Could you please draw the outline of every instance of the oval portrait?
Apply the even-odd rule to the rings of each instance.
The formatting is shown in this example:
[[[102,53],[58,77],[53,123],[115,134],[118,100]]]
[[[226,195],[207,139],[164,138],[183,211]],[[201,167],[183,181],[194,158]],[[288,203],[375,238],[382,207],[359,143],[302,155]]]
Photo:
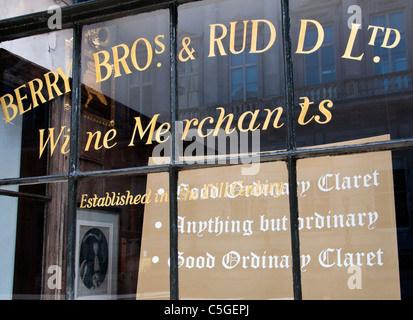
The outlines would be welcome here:
[[[85,286],[90,289],[97,289],[104,281],[107,274],[108,266],[108,242],[103,232],[97,228],[91,228],[85,233],[80,246],[79,267],[79,276]]]

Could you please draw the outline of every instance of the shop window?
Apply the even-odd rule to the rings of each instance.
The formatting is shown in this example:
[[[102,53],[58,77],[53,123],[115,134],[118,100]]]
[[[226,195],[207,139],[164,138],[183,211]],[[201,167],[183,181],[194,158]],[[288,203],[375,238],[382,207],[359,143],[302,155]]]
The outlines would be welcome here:
[[[145,131],[145,137],[141,137],[138,128],[150,128],[152,117],[157,117],[154,123],[154,131],[164,122],[169,120],[169,41],[167,25],[168,18],[165,10],[143,15],[138,19],[134,17],[127,17],[88,26],[83,29],[82,63],[83,67],[82,84],[89,96],[83,93],[82,102],[82,109],[80,143],[80,169],[86,171],[112,168],[133,167],[148,164],[148,159],[156,142],[148,141],[156,136],[150,134],[150,130]],[[127,55],[123,62],[113,63],[113,57],[109,57],[113,69],[101,67],[101,79],[96,79],[96,72],[94,66],[95,56],[102,64],[105,54],[112,55],[114,49],[120,59]],[[105,136],[113,139],[113,143],[102,148],[102,140]],[[149,24],[156,26],[152,28],[144,28]],[[138,39],[136,29],[141,31]],[[132,51],[135,58],[131,59]]]
[[[247,166],[238,166],[193,170],[180,173],[178,183],[178,204],[179,218],[178,222],[180,262],[179,277],[181,299],[289,299],[293,298],[291,266],[292,268],[290,238],[287,230],[290,218],[288,212],[289,203],[287,193],[287,173],[285,164],[281,162],[260,164],[260,169],[256,174],[242,175]],[[150,251],[155,244],[148,243],[147,251]],[[166,242],[167,233],[159,234]],[[277,177],[271,174],[277,171]],[[193,210],[196,205],[197,211]]]
[[[1,233],[0,288],[7,290],[7,299],[139,299],[393,299],[412,297],[412,207],[411,166],[413,139],[407,45],[410,38],[407,16],[413,7],[403,12],[393,3],[385,3],[390,12],[376,6],[363,6],[363,17],[373,17],[369,23],[400,31],[401,43],[390,51],[379,46],[387,37],[379,31],[374,49],[362,42],[370,36],[366,23],[358,33],[351,56],[365,53],[363,61],[341,57],[349,40],[347,27],[347,1],[259,0],[215,0],[144,3],[94,0],[79,6],[80,1],[64,11],[72,15],[75,28],[63,39],[40,28],[30,32],[22,22],[29,16],[1,22],[0,27],[9,37],[34,36],[21,42],[23,46],[3,42],[1,75],[3,115],[15,118],[0,125],[0,156],[5,165],[0,170]],[[323,20],[324,40],[313,54],[293,53],[299,32],[286,36],[285,31],[299,30],[304,19]],[[314,49],[319,33],[308,27],[303,50]],[[73,43],[74,58],[64,56],[65,43]],[[50,70],[58,70],[63,79],[53,83]],[[56,99],[44,100],[52,90],[62,92]],[[66,63],[72,60],[79,65],[73,67],[73,79]],[[23,104],[6,106],[12,96]],[[57,54],[45,58],[44,47]],[[35,99],[46,101],[31,110]],[[80,19],[72,11],[85,9]],[[167,157],[168,146],[176,147]],[[45,43],[38,34],[47,33]]]
[[[394,190],[393,186],[392,153],[388,151],[371,154],[367,153],[314,159],[306,159],[298,162],[298,179],[316,187],[309,193],[299,196],[300,216],[299,220],[300,238],[300,246],[302,254],[307,254],[318,259],[316,264],[310,265],[302,271],[303,299],[400,299],[399,267],[397,249],[396,209],[393,196]]]

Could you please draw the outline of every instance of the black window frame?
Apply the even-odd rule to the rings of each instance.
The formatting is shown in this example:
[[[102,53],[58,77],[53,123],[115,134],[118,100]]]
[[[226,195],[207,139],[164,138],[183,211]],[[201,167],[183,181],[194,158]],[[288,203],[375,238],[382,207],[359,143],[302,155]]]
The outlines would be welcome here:
[[[70,148],[69,171],[64,174],[25,178],[0,179],[0,188],[12,185],[25,185],[58,182],[68,182],[68,191],[67,242],[66,276],[65,295],[68,300],[74,300],[75,266],[75,233],[77,204],[76,202],[78,182],[84,179],[118,177],[129,175],[139,176],[151,173],[169,172],[170,204],[170,300],[179,300],[178,255],[178,223],[177,185],[179,172],[207,167],[228,166],[232,164],[199,164],[187,165],[176,161],[174,139],[172,139],[172,160],[170,164],[101,171],[83,172],[79,171],[79,136],[81,93],[81,45],[83,26],[90,24],[162,9],[169,9],[170,22],[170,78],[171,82],[170,104],[171,110],[170,119],[172,135],[176,132],[175,125],[177,120],[178,100],[177,46],[178,7],[183,4],[200,0],[94,0],[88,1],[74,0],[74,4],[62,7],[62,29],[73,29],[73,65],[79,67],[73,69]],[[295,300],[302,300],[300,260],[300,244],[298,224],[297,167],[297,160],[311,158],[373,152],[398,150],[413,147],[413,138],[400,139],[388,141],[330,147],[314,147],[297,150],[295,130],[294,86],[291,37],[290,32],[289,0],[273,0],[281,3],[282,36],[283,50],[287,137],[287,149],[283,151],[265,153],[260,155],[260,162],[282,161],[287,163],[288,173],[291,232],[291,244],[293,260],[293,291]],[[0,42],[51,32],[46,23],[50,15],[46,10],[30,14],[11,18],[0,21]],[[17,192],[9,195],[18,197],[22,196]]]

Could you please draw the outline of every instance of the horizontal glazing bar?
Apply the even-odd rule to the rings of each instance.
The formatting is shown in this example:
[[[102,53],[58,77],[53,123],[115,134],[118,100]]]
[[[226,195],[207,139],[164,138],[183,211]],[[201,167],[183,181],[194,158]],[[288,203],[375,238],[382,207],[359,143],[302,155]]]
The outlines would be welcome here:
[[[35,177],[23,178],[19,178],[1,179],[0,182],[0,186],[19,185],[29,185],[45,183],[66,182],[67,182],[69,176],[67,175],[53,175],[51,176],[43,176]]]
[[[27,193],[13,191],[5,190],[0,190],[0,196],[16,197],[21,198],[37,201],[47,202],[52,200],[52,197]]]
[[[397,149],[408,148],[413,147],[413,139],[398,140],[382,142],[374,142],[370,143],[345,146],[312,148],[313,149],[302,149],[287,151],[283,151],[263,153],[257,155],[234,157],[225,157],[225,163],[219,161],[187,164],[189,163],[176,161],[174,164],[121,169],[89,172],[78,172],[75,176],[79,179],[108,177],[113,176],[138,175],[162,172],[168,172],[171,167],[181,171],[217,167],[254,163],[261,163],[277,161],[287,161],[290,156],[297,159],[313,158],[327,156],[337,156],[355,153],[363,153],[385,151],[391,151]]]
[[[103,178],[110,177],[116,177],[130,175],[144,175],[152,173],[169,172],[170,168],[172,167],[179,171],[183,171],[206,168],[219,167],[251,163],[261,163],[277,161],[287,161],[290,156],[296,159],[314,158],[326,156],[335,156],[362,153],[385,151],[390,151],[413,147],[413,139],[402,139],[398,140],[343,146],[302,149],[287,151],[270,152],[257,155],[225,158],[226,163],[222,163],[217,161],[213,163],[198,163],[188,164],[184,162],[177,162],[172,165],[168,164],[162,165],[99,171],[81,172],[77,172],[72,175],[75,179]],[[47,176],[24,178],[0,179],[0,186],[15,185],[25,185],[54,182],[64,182],[68,180],[69,175],[54,175],[52,176]]]

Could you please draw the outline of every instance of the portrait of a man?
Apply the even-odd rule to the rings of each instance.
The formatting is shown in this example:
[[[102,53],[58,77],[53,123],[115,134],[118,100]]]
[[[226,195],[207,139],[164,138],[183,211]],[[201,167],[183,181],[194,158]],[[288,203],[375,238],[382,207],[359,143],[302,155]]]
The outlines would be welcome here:
[[[79,277],[86,288],[94,290],[100,287],[105,280],[108,269],[108,242],[103,232],[97,228],[90,228],[84,235],[81,243],[79,261]]]

